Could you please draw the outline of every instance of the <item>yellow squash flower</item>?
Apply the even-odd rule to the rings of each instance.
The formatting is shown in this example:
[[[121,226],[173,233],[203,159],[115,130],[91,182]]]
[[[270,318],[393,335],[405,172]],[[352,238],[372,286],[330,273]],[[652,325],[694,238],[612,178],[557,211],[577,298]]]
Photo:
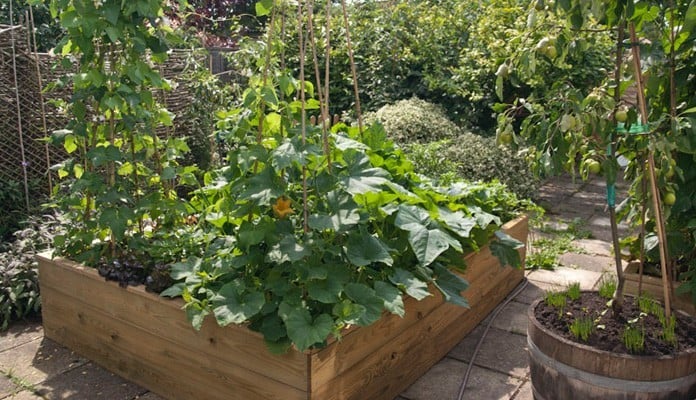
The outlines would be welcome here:
[[[273,212],[276,217],[280,219],[284,219],[289,215],[294,213],[291,207],[291,199],[290,199],[284,195],[277,198],[276,203],[272,205]]]

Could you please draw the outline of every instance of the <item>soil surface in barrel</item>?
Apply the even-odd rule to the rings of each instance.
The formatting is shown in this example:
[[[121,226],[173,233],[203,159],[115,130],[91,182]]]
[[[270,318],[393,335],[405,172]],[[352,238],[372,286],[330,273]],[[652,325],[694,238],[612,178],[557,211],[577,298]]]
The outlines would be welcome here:
[[[647,311],[645,305],[642,313],[637,299],[630,297],[625,298],[623,310],[620,315],[614,314],[608,300],[599,296],[597,292],[583,292],[578,300],[567,299],[566,304],[562,309],[548,305],[545,301],[540,302],[535,310],[535,315],[540,324],[548,329],[569,340],[591,346],[598,349],[618,353],[649,355],[657,356],[662,355],[672,355],[689,348],[696,348],[696,318],[678,313],[672,313],[676,318],[674,333],[675,342],[670,343],[664,338],[665,330],[663,326],[664,316],[661,318],[656,315],[663,314],[663,308],[659,304],[659,309],[653,305],[653,311]],[[644,333],[644,348],[642,352],[630,352],[624,343],[624,332],[629,325]],[[593,328],[587,340],[583,341],[575,337],[569,328],[576,318],[590,318],[593,322]]]

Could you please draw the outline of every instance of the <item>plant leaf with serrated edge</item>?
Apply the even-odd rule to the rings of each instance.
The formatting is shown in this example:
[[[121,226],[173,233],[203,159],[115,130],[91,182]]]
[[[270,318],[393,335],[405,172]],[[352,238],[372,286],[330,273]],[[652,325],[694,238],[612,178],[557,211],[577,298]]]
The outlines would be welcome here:
[[[310,249],[302,244],[297,242],[295,237],[286,235],[281,239],[280,243],[274,245],[267,255],[267,260],[280,264],[287,261],[292,262],[298,261],[311,254],[311,249]]]
[[[521,260],[518,249],[525,245],[521,242],[502,231],[496,231],[495,234],[497,239],[490,242],[489,246],[491,253],[499,259],[502,267],[508,265],[516,268],[521,266]]]
[[[468,300],[461,296],[461,292],[467,289],[469,285],[468,282],[458,275],[453,273],[445,266],[439,264],[434,266],[434,271],[437,276],[433,283],[441,292],[446,301],[464,307],[469,308]]]
[[[175,280],[185,279],[195,274],[195,273],[200,267],[202,260],[197,257],[190,257],[185,261],[172,264],[170,268],[170,277]]]
[[[347,324],[352,325],[357,324],[361,316],[365,313],[366,309],[364,306],[355,303],[347,299],[346,299],[339,303],[336,303],[332,309],[332,313],[337,317]]]
[[[271,161],[274,167],[279,170],[286,168],[290,166],[294,163],[299,163],[297,164],[303,165],[303,159],[300,152],[298,152],[292,142],[288,140],[283,143],[273,150],[271,154]]]
[[[334,279],[332,275],[328,275],[326,279],[316,280],[312,280],[307,283],[307,294],[313,299],[326,304],[330,304],[336,302],[339,298],[340,293],[343,291],[343,285],[340,280]]]
[[[342,181],[349,193],[353,195],[369,192],[377,192],[382,191],[382,185],[387,182],[390,176],[388,172],[382,168],[372,167],[369,158],[364,154],[351,149],[344,152],[344,158],[348,165],[348,172],[347,176],[343,176]]]
[[[371,264],[380,262],[392,266],[393,260],[389,253],[389,248],[382,241],[368,233],[363,228],[361,230],[350,234],[346,245],[347,249],[346,254],[351,263],[357,266],[366,266]]]
[[[462,250],[460,243],[450,235],[445,232],[438,229],[428,229],[424,227],[419,228],[408,231],[408,240],[410,245],[420,264],[424,266],[430,265],[438,256],[444,252],[451,246],[460,251]]]
[[[324,313],[319,315],[314,320],[307,309],[296,309],[289,312],[284,320],[289,338],[295,345],[299,351],[305,351],[313,345],[324,342],[332,331],[333,325],[333,320],[330,315]]]
[[[244,293],[242,285],[238,281],[233,281],[223,286],[212,299],[213,307],[213,311],[217,321],[220,326],[225,326],[231,323],[238,324],[245,322],[260,311],[265,301],[263,293],[256,291],[252,291]]]
[[[401,317],[404,317],[405,313],[403,298],[401,292],[395,287],[393,285],[383,281],[378,281],[374,283],[375,292],[384,302],[384,306],[388,311]]]
[[[187,304],[186,309],[186,314],[188,319],[191,323],[194,329],[198,332],[201,328],[205,318],[210,312],[206,309],[201,309],[195,306],[195,304]]]
[[[186,285],[184,282],[180,282],[171,286],[160,293],[161,298],[162,297],[172,297],[172,298],[181,296]]]
[[[282,319],[276,314],[272,314],[264,317],[259,329],[260,332],[263,333],[265,339],[272,342],[275,342],[287,336],[287,332],[283,323]]]
[[[460,237],[467,238],[472,230],[476,225],[476,220],[471,217],[467,217],[463,212],[459,211],[453,212],[445,208],[441,207],[439,211],[440,219],[447,224],[448,228],[457,233]]]
[[[417,300],[421,300],[432,295],[429,291],[427,283],[418,279],[410,272],[400,268],[396,268],[393,274],[389,276],[389,280],[398,287],[409,295]]]
[[[345,286],[345,292],[348,297],[355,302],[365,307],[365,312],[358,320],[358,324],[366,326],[376,321],[381,317],[384,306],[384,301],[376,295],[374,289],[373,289],[366,285],[358,283],[350,283]]]

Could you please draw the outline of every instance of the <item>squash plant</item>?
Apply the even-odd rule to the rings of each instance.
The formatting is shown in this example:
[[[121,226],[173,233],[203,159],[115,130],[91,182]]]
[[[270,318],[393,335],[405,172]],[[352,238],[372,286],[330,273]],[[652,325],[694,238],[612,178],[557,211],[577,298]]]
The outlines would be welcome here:
[[[238,108],[219,113],[218,135],[229,143],[227,165],[205,174],[204,186],[195,192],[190,204],[195,207],[201,228],[215,237],[200,255],[173,264],[171,275],[178,282],[161,295],[183,297],[188,318],[198,330],[207,316],[214,318],[220,326],[245,323],[263,335],[271,351],[282,352],[292,345],[301,350],[325,345],[331,336],[339,338],[344,327],[373,324],[385,312],[404,315],[404,295],[420,300],[431,295],[431,287],[440,291],[446,300],[464,306],[468,305],[461,294],[468,284],[450,268],[464,269],[462,252],[476,251],[496,233],[491,249],[504,265],[520,265],[518,249],[522,244],[497,229],[519,209],[521,203],[500,185],[458,183],[448,188],[437,187],[415,173],[411,165],[378,124],[365,129],[339,124],[332,127],[309,124],[306,111],[320,110],[322,105],[314,96],[314,85],[278,67],[271,29],[265,50],[266,58],[258,60],[259,74],[252,76]],[[269,11],[270,4],[259,4],[256,9]]]
[[[118,266],[125,254],[136,254],[139,263],[152,264],[147,254],[157,250],[165,260],[182,252],[181,236],[188,234],[174,229],[188,213],[186,206],[176,195],[176,186],[181,183],[195,184],[193,177],[194,167],[181,168],[176,161],[188,148],[184,140],[158,133],[157,127],[172,124],[172,114],[159,104],[158,93],[171,89],[169,83],[161,77],[156,65],[166,59],[170,43],[175,37],[163,19],[163,6],[160,0],[135,0],[126,2],[118,0],[50,0],[49,5],[53,17],[58,19],[67,33],[54,51],[63,57],[61,63],[75,71],[69,83],[73,90],[72,98],[65,106],[72,117],[66,129],[54,132],[50,140],[63,146],[70,158],[54,167],[62,181],[55,194],[56,205],[64,211],[69,222],[66,233],[55,237],[56,253],[92,265],[107,263]],[[150,244],[154,239],[168,241],[169,245],[156,246],[154,251]]]
[[[376,124],[363,131],[339,123],[329,136],[329,153],[324,152],[322,129],[318,126],[307,126],[303,141],[298,100],[292,100],[300,82],[282,74],[273,83],[246,90],[243,107],[221,114],[223,132],[233,144],[226,166],[206,174],[204,185],[193,198],[203,229],[215,231],[215,238],[200,257],[193,257],[172,266],[172,277],[181,281],[161,294],[183,297],[190,320],[199,329],[205,316],[211,313],[220,325],[248,322],[251,328],[262,333],[271,349],[281,352],[292,343],[300,350],[323,345],[331,334],[338,337],[343,328],[353,325],[367,325],[378,320],[384,310],[401,316],[404,312],[403,298],[406,294],[419,300],[431,295],[428,285],[432,284],[449,301],[466,307],[466,300],[460,295],[468,284],[449,267],[464,268],[462,252],[478,250],[500,226],[502,218],[510,218],[519,205],[515,197],[496,184],[456,184],[449,188],[437,188],[415,174],[412,165],[387,137],[382,127]],[[498,240],[491,243],[491,250],[506,264],[519,266],[518,241],[498,231]],[[283,90],[287,100],[280,100],[276,90]]]
[[[589,91],[575,87],[567,80],[559,79],[548,92],[546,98],[517,98],[511,104],[498,104],[500,132],[511,132],[515,126],[519,128],[515,139],[533,145],[532,157],[538,160],[541,173],[554,173],[564,170],[578,170],[585,179],[589,174],[603,173],[609,189],[607,195],[610,212],[616,207],[613,186],[621,170],[617,160],[620,155],[626,161],[625,176],[631,184],[630,195],[616,213],[639,225],[648,218],[642,229],[658,233],[662,229],[657,216],[665,215],[667,232],[660,241],[664,244],[657,258],[672,267],[675,260],[693,257],[693,244],[696,240],[696,219],[693,189],[689,188],[696,155],[696,130],[693,65],[695,55],[693,43],[696,38],[696,2],[683,0],[665,1],[635,1],[631,0],[597,1],[564,0],[553,2],[540,0],[529,3],[529,14],[561,12],[567,17],[567,23],[548,31],[552,34],[535,45],[522,47],[505,62],[509,75],[499,76],[498,89],[502,95],[504,80],[523,82],[534,77],[539,62],[561,65],[569,55],[583,51],[588,44],[580,39],[579,32],[588,32],[611,37],[616,44],[614,73],[607,72],[604,83]],[[621,299],[621,266],[617,259],[619,282],[616,299]],[[696,264],[692,262],[684,276],[693,278]],[[684,284],[696,298],[695,283]],[[667,246],[670,237],[679,243],[675,246]],[[667,268],[668,276],[675,276],[671,268]],[[651,235],[642,233],[640,241]],[[650,211],[644,204],[653,204]]]

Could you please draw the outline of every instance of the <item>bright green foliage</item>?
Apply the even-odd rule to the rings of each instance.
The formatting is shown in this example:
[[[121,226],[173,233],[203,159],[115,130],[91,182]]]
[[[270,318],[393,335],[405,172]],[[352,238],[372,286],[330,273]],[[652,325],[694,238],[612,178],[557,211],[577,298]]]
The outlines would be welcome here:
[[[0,24],[9,25],[19,25],[25,23],[25,13],[28,13],[30,5],[33,18],[33,23],[35,28],[34,35],[36,38],[37,51],[41,52],[47,52],[59,41],[63,34],[63,30],[53,19],[47,5],[43,4],[36,4],[37,0],[24,1],[26,0],[5,0],[0,5]],[[12,6],[12,21],[10,21],[10,6]]]
[[[658,302],[644,294],[636,299],[638,303],[639,308],[642,313],[653,315],[659,318],[664,318],[664,311]]]
[[[454,138],[425,144],[412,144],[406,147],[407,156],[416,165],[416,170],[426,175],[438,178],[443,186],[456,179],[491,181],[496,180],[506,185],[508,189],[521,198],[533,198],[538,189],[539,181],[532,173],[530,167],[523,154],[505,146],[497,146],[494,139],[470,133],[464,133]]]
[[[528,0],[444,1],[431,1],[369,2],[355,2],[349,9],[351,36],[359,78],[363,110],[375,110],[384,105],[415,96],[427,101],[441,105],[457,124],[490,132],[495,124],[490,108],[496,101],[496,72],[511,52],[525,46],[534,46],[547,31],[555,31],[560,19],[551,15],[543,15],[538,18],[545,25],[544,29],[527,30],[527,14]],[[543,96],[546,88],[562,76],[560,72],[573,71],[572,83],[575,87],[584,88],[602,74],[599,68],[606,68],[608,57],[607,48],[587,46],[556,64],[540,59],[538,63],[539,79],[532,85],[518,81],[505,87],[506,97],[527,96],[532,88]],[[352,83],[343,28],[342,15],[337,6],[332,13],[332,39],[331,102],[332,112],[338,113],[352,109]],[[288,64],[296,69],[298,64],[296,50],[288,46]],[[294,27],[288,26],[285,43],[295,43],[297,36]],[[320,63],[323,63],[324,32],[318,32]],[[324,26],[323,6],[318,8],[319,18],[315,26]],[[509,77],[515,76],[511,69]]]
[[[571,301],[575,301],[579,299],[581,295],[580,283],[579,282],[575,282],[571,284],[567,288],[566,292],[568,297]]]
[[[608,277],[605,275],[600,282],[598,290],[599,295],[603,298],[609,300],[613,298],[617,283],[613,277]]]
[[[367,325],[379,319],[384,310],[402,316],[404,295],[420,299],[431,295],[427,284],[433,284],[449,302],[467,305],[461,294],[468,284],[448,268],[464,268],[462,252],[474,250],[489,240],[502,221],[510,217],[519,203],[514,197],[496,197],[500,185],[456,184],[445,190],[417,177],[411,164],[377,124],[362,131],[339,123],[328,132],[307,123],[303,130],[301,103],[297,100],[302,83],[289,75],[271,70],[266,81],[254,77],[238,108],[219,114],[219,134],[231,144],[225,167],[206,173],[203,187],[195,192],[193,200],[203,229],[216,235],[200,257],[193,257],[172,266],[172,277],[180,282],[162,294],[183,297],[191,324],[199,329],[205,316],[212,313],[219,324],[249,322],[251,328],[262,333],[272,350],[281,351],[291,344],[301,350],[323,345],[330,334],[338,336],[342,328],[352,325]],[[518,242],[502,235],[496,251],[506,264],[519,265]],[[313,110],[318,104],[307,92],[307,108]]]
[[[643,351],[645,344],[645,332],[642,327],[638,327],[634,325],[627,325],[624,330],[622,336],[623,342],[625,346],[630,353],[637,354],[641,353]]]
[[[546,304],[555,308],[559,309],[559,315],[566,305],[567,299],[567,295],[565,291],[546,291],[544,300]]]
[[[591,317],[583,316],[574,319],[569,326],[569,330],[575,338],[586,342],[595,329],[594,321]]]
[[[364,119],[367,123],[380,122],[391,139],[400,144],[425,143],[456,137],[461,133],[461,129],[449,119],[443,108],[435,104],[416,98],[398,101],[393,104],[389,104],[382,107],[374,113],[365,114]]]
[[[53,239],[53,236],[61,231],[60,223],[54,216],[47,215],[40,217],[30,217],[21,229],[13,233],[14,242],[0,244],[0,295],[0,331],[5,330],[11,321],[38,314],[41,306],[38,281],[37,264],[34,258],[36,254],[49,248]]]
[[[663,333],[662,331],[661,337],[665,342],[675,347],[677,346],[677,340],[675,331],[676,327],[676,317],[672,314],[668,320],[662,311],[658,315],[660,319],[661,324],[663,328]]]
[[[189,148],[182,139],[158,136],[157,127],[173,124],[171,114],[157,103],[157,91],[170,89],[168,82],[160,76],[154,64],[166,60],[169,41],[174,39],[171,28],[165,25],[162,18],[164,10],[160,0],[137,0],[125,2],[117,0],[51,0],[50,10],[67,32],[55,52],[63,56],[62,63],[69,64],[75,59],[77,71],[72,80],[73,96],[69,108],[72,117],[67,128],[53,133],[52,142],[62,145],[71,158],[55,167],[63,182],[56,192],[59,205],[66,213],[66,219],[70,222],[65,235],[56,236],[55,245],[58,253],[93,265],[102,257],[111,258],[120,256],[128,248],[130,252],[150,251],[144,242],[153,241],[162,233],[167,238],[178,235],[166,230],[184,219],[188,211],[176,195],[176,185],[192,182],[194,167],[180,168],[176,159]]]

